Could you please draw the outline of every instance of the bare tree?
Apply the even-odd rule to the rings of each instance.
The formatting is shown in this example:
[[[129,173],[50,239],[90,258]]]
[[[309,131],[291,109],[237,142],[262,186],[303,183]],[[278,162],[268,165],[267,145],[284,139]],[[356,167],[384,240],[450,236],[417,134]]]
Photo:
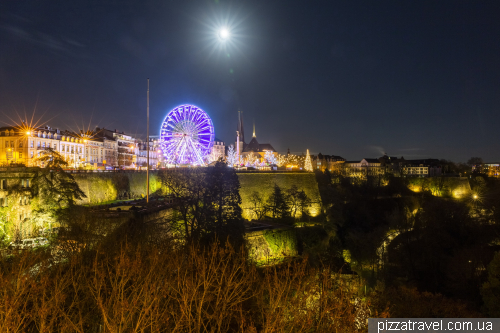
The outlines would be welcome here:
[[[266,201],[264,197],[260,192],[254,191],[250,194],[249,200],[252,206],[248,209],[250,209],[257,220],[260,220],[264,218],[267,212],[267,208],[265,202]]]

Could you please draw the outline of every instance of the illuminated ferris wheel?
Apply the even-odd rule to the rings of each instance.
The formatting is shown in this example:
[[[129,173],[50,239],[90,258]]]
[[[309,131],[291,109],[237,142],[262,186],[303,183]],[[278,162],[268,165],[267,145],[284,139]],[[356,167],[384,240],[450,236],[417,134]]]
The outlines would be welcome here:
[[[167,164],[178,164],[205,165],[205,158],[210,152],[213,145],[214,137],[214,129],[213,124],[208,114],[201,109],[193,105],[181,105],[175,108],[168,113],[162,125],[160,133],[160,146],[165,158]]]

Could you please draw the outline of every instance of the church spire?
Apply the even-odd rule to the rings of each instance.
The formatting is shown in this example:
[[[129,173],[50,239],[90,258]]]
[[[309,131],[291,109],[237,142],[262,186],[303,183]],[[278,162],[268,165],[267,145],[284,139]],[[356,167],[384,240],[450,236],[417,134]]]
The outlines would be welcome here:
[[[240,142],[241,140],[244,144],[245,142],[244,135],[243,118],[243,111],[238,111],[238,116],[239,116],[237,129],[240,135]]]
[[[255,120],[253,123],[253,137],[256,137],[255,130]]]

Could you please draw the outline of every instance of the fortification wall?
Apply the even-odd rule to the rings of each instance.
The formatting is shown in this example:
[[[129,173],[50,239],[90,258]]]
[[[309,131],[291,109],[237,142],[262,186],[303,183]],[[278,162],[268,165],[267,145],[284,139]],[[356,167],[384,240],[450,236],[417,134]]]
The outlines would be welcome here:
[[[97,204],[122,199],[140,198],[146,194],[146,172],[111,172],[109,173],[88,173],[74,174],[76,181],[87,196],[79,204]],[[243,216],[248,219],[251,219],[251,214],[249,210],[251,206],[250,199],[251,194],[255,191],[266,197],[270,195],[275,183],[285,190],[294,185],[305,192],[312,201],[309,211],[312,216],[319,214],[321,206],[321,201],[315,176],[311,173],[289,172],[284,173],[264,172],[257,172],[253,173],[237,173],[241,185],[240,192],[242,200]],[[150,193],[154,192],[161,187],[157,171],[150,171]]]
[[[321,211],[321,200],[317,182],[314,173],[290,172],[281,173],[277,172],[256,172],[254,173],[238,173],[238,177],[241,185],[240,194],[242,201],[243,217],[247,219],[251,219],[252,215],[250,210],[251,206],[250,198],[251,194],[255,191],[263,195],[265,198],[271,194],[275,183],[284,190],[289,189],[292,185],[296,185],[299,190],[304,190],[312,202],[308,212],[313,216],[318,215]]]
[[[122,199],[140,198],[146,196],[146,172],[110,172],[108,173],[88,173],[74,174],[75,179],[78,184],[87,197],[80,201],[79,204],[97,204]],[[158,177],[157,171],[150,171],[150,193],[153,193],[161,187]]]

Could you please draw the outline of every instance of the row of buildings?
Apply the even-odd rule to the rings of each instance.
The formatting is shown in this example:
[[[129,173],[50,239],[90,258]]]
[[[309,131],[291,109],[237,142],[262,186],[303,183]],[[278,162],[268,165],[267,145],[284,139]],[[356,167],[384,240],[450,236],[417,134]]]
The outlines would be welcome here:
[[[66,161],[71,169],[111,169],[115,168],[130,169],[135,169],[147,166],[147,157],[146,142],[125,133],[97,127],[92,131],[82,131],[78,133],[45,126],[37,128],[17,127],[0,127],[0,165],[22,164],[28,166],[33,166],[36,158],[40,155],[41,151],[50,148],[58,152]],[[158,139],[151,136],[149,147],[149,163],[151,168],[157,168],[161,162],[161,154],[158,150]]]
[[[500,178],[500,162],[488,162],[486,163],[482,163],[476,164],[472,166],[472,171],[486,174],[489,177]]]
[[[346,161],[343,157],[332,155],[324,155],[320,154],[311,157],[313,170],[325,171],[327,169],[331,172],[336,172],[348,177],[358,177],[382,175],[390,172],[396,176],[421,177],[435,177],[442,175],[442,167],[438,159],[416,159],[408,160],[403,157],[392,157],[385,155],[379,158],[365,158],[360,160],[350,161]]]

